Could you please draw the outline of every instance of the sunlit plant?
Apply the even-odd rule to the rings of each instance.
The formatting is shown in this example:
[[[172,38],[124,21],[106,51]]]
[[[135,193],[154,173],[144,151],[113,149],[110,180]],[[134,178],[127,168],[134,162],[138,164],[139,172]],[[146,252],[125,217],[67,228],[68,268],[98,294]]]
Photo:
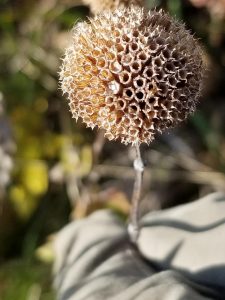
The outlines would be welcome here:
[[[129,7],[120,7],[113,11],[106,11],[85,22],[79,23],[73,27],[71,44],[66,50],[60,73],[60,81],[61,89],[68,99],[70,108],[73,118],[77,119],[80,117],[87,126],[92,128],[96,126],[105,130],[105,137],[111,140],[119,140],[126,145],[130,144],[136,148],[137,157],[134,163],[136,175],[132,204],[130,230],[133,239],[136,239],[138,231],[138,205],[141,195],[141,188],[142,176],[144,168],[139,147],[141,143],[150,143],[155,137],[156,133],[160,133],[186,119],[188,115],[194,112],[201,92],[204,67],[202,51],[197,41],[183,25],[170,17],[166,12],[153,10],[149,11],[139,6],[131,6]]]

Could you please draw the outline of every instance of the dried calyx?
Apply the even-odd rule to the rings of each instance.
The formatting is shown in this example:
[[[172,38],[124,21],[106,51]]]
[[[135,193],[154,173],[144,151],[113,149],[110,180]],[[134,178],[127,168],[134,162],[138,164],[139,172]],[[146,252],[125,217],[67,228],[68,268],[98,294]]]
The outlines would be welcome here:
[[[63,92],[67,94],[71,111],[74,118],[81,117],[88,127],[97,127],[105,129],[105,135],[110,140],[119,139],[126,144],[130,143],[134,144],[149,143],[154,139],[155,134],[173,126],[177,123],[186,119],[188,115],[194,111],[200,94],[204,67],[201,48],[191,34],[179,23],[162,11],[148,11],[138,7],[132,6],[128,8],[120,8],[112,12],[106,12],[86,22],[80,23],[74,27],[72,34],[72,43],[66,51],[60,74],[61,86]]]

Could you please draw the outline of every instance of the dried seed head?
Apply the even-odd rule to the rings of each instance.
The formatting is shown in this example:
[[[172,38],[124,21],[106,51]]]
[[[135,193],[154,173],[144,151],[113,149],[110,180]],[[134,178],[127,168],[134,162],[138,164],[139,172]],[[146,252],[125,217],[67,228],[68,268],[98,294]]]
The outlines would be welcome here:
[[[106,10],[114,10],[119,7],[127,7],[131,5],[138,5],[143,6],[144,4],[144,0],[83,0],[85,4],[89,5],[91,10],[93,14],[97,14],[102,12]]]
[[[183,26],[162,11],[147,11],[138,7],[131,6],[130,8],[121,8],[111,12],[106,12],[92,19],[87,23],[80,23],[74,27],[72,44],[66,51],[60,74],[61,88],[66,93],[69,100],[70,108],[74,118],[81,117],[87,126],[103,128],[108,139],[119,139],[124,143],[150,143],[154,138],[155,134],[173,126],[177,123],[184,120],[188,115],[194,111],[201,89],[204,67],[201,49],[197,42]]]

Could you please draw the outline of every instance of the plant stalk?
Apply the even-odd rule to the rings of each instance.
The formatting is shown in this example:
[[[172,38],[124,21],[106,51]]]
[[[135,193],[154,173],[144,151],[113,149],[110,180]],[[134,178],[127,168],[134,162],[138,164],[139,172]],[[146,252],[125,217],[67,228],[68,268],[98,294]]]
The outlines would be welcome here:
[[[130,236],[132,242],[136,243],[137,240],[139,235],[139,207],[141,198],[142,186],[144,167],[144,165],[141,156],[140,148],[138,144],[136,144],[135,147],[136,153],[136,157],[134,161],[135,179],[133,193],[132,197],[131,204],[130,218],[128,228],[128,232]]]

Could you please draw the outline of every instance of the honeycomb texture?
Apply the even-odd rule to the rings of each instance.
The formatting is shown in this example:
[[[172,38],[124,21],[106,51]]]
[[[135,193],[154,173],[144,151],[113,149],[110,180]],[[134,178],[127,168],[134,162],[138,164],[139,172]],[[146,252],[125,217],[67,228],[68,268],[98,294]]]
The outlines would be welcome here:
[[[144,4],[144,0],[83,0],[85,4],[89,5],[91,10],[93,14],[97,14],[102,12],[106,10],[114,10],[119,7],[127,7],[131,5],[136,5],[143,6]]]
[[[62,91],[67,94],[72,115],[76,120],[79,116],[87,126],[93,128],[97,126],[105,130],[105,136],[110,140],[118,139],[125,144],[139,144],[144,142],[148,144],[154,139],[155,134],[173,126],[179,122],[185,120],[195,109],[201,90],[204,67],[201,48],[191,34],[179,23],[162,11],[148,11],[139,7],[132,6],[128,8],[121,8],[111,12],[106,12],[93,18],[88,22],[79,23],[73,28],[71,45],[66,51],[60,73],[60,78]]]

